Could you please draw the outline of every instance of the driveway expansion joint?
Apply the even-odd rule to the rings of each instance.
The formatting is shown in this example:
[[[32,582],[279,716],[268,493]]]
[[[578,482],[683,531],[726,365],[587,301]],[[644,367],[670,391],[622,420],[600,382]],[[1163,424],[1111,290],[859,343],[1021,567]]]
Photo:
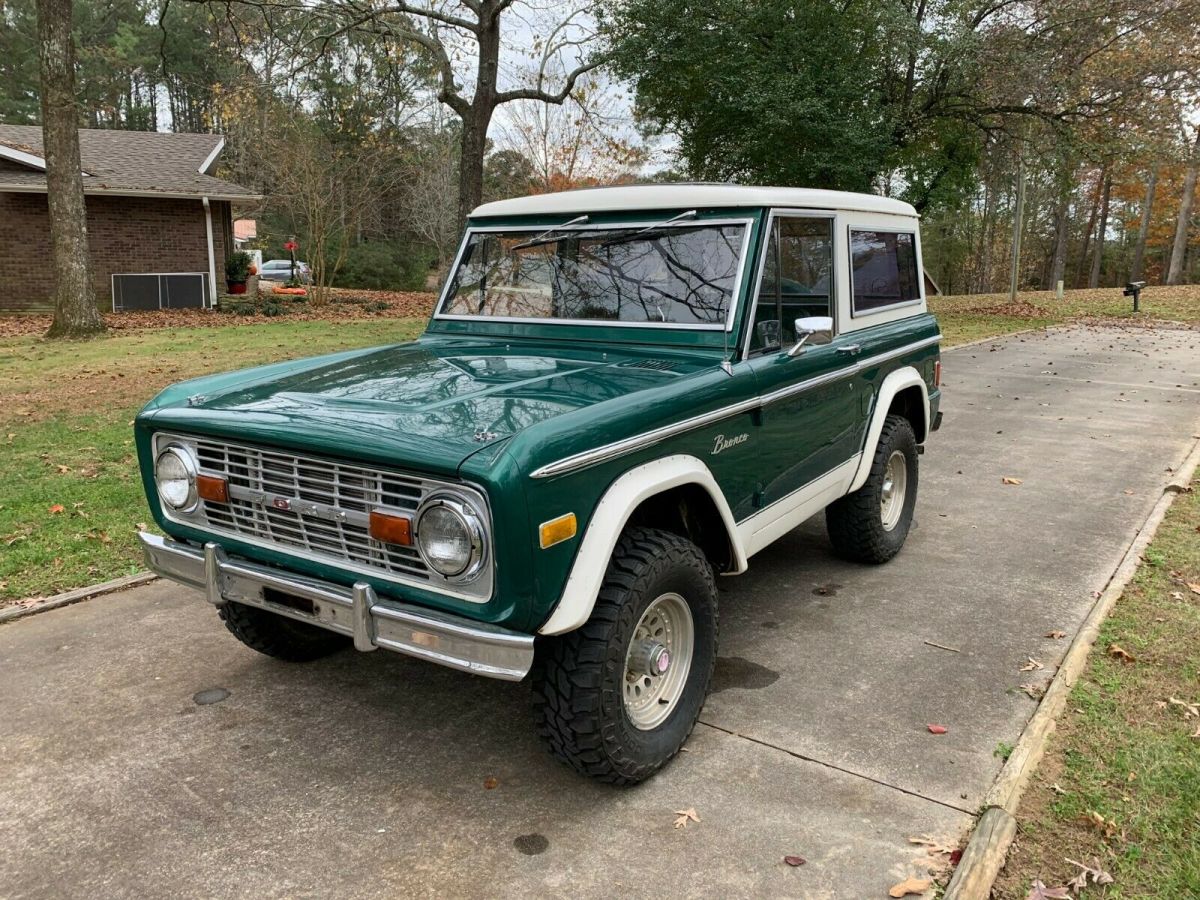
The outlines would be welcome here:
[[[698,723],[733,737],[742,739],[760,746],[780,752],[802,761],[813,763],[863,780],[936,805],[973,817],[978,814],[979,810],[972,810],[925,795],[818,758],[812,757],[761,739],[717,725],[701,718]]]

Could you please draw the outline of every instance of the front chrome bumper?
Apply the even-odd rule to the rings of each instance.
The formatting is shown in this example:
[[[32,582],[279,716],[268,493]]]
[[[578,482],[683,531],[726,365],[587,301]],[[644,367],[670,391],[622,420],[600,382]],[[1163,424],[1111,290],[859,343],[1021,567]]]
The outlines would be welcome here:
[[[356,650],[369,651],[381,647],[464,671],[498,679],[519,681],[528,673],[534,659],[533,636],[378,597],[372,586],[361,582],[350,588],[228,557],[217,543],[207,543],[203,549],[143,532],[140,536],[148,567],[161,576],[205,591],[208,600],[218,607],[231,601],[253,606],[352,637]],[[269,592],[305,601],[295,607],[271,600]]]

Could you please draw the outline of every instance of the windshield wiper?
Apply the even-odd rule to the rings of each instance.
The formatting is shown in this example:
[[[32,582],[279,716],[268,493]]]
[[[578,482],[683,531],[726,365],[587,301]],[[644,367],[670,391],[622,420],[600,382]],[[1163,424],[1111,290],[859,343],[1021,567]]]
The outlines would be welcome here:
[[[697,214],[697,210],[690,210],[662,222],[655,223],[635,231],[611,238],[598,244],[598,248],[601,249],[621,243],[631,241],[649,232],[664,228],[681,220],[694,218]]]
[[[589,215],[582,215],[560,225],[553,226],[527,241],[517,244],[510,248],[510,252],[529,248],[549,243],[554,243],[561,240],[561,236],[547,237],[555,232],[573,225],[584,224],[589,220]]]

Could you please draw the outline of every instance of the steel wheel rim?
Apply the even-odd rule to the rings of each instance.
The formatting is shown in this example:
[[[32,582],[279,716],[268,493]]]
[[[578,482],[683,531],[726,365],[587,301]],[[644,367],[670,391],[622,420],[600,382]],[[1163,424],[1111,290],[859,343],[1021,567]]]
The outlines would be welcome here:
[[[898,450],[891,454],[885,467],[883,484],[881,490],[881,517],[883,528],[890,532],[898,523],[902,514],[905,502],[907,482],[907,463],[905,454]]]
[[[695,631],[690,608],[682,596],[676,593],[666,593],[656,598],[643,612],[627,648],[623,689],[624,709],[631,723],[640,730],[652,730],[666,720],[676,708],[686,684],[694,653]],[[664,674],[652,674],[647,671],[647,656],[653,656],[656,648],[663,648],[669,655],[669,666]]]

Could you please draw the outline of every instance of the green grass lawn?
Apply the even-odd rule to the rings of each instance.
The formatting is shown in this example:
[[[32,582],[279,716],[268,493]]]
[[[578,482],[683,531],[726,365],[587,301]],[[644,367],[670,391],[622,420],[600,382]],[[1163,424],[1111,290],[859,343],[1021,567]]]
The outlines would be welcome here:
[[[375,318],[341,322],[282,320],[257,324],[115,332],[94,341],[50,344],[35,336],[0,338],[0,566],[0,603],[84,586],[141,569],[135,531],[149,517],[136,472],[129,425],[136,411],[162,387],[185,378],[278,360],[410,339],[423,329],[422,319]],[[1063,322],[1078,316],[1103,316],[1126,323],[1156,319],[1200,322],[1200,287],[1153,288],[1144,295],[1143,314],[1133,317],[1119,290],[1069,292],[1061,303],[1048,293],[1022,294],[1014,306],[1002,295],[934,298],[930,306],[939,317],[948,345]]]
[[[114,335],[93,341],[57,344],[30,338],[0,339],[0,500],[0,603],[85,586],[142,569],[135,533],[150,517],[136,469],[130,422],[138,409],[160,389],[184,378],[289,358],[411,339],[425,327],[422,319],[369,320],[348,323],[298,322],[224,328],[175,329]]]
[[[1146,553],[1136,576],[1104,626],[1084,675],[1075,687],[1043,761],[1021,804],[1018,835],[995,896],[1009,900],[1024,899],[1035,877],[1050,887],[1062,885],[1078,871],[1067,859],[1087,864],[1096,857],[1115,880],[1109,887],[1088,887],[1079,896],[1118,898],[1200,898],[1200,717],[1194,711],[1200,700],[1200,490],[1199,478],[1190,493],[1179,496]],[[1133,655],[1135,662],[1122,662],[1109,651],[1115,645]]]

